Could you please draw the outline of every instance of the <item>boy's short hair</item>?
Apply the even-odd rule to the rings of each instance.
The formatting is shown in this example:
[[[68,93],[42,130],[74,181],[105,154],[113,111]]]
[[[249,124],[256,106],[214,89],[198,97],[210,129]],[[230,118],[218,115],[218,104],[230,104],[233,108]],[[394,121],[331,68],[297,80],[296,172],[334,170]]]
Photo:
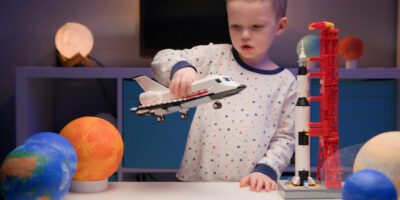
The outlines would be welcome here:
[[[273,7],[277,15],[277,18],[278,20],[283,17],[286,17],[287,1],[288,0],[271,0],[272,2]]]
[[[273,8],[276,13],[276,19],[278,20],[283,17],[286,17],[287,1],[288,0],[244,0],[249,2],[264,1],[270,1],[273,6]],[[225,0],[228,2],[234,0]]]

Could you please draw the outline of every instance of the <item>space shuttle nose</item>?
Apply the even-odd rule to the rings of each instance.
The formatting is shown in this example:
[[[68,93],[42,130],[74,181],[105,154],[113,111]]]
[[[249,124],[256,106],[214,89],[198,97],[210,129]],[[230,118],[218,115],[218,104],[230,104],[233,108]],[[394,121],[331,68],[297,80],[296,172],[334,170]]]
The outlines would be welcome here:
[[[246,87],[247,86],[242,84],[238,86],[239,91],[241,91],[245,89]]]

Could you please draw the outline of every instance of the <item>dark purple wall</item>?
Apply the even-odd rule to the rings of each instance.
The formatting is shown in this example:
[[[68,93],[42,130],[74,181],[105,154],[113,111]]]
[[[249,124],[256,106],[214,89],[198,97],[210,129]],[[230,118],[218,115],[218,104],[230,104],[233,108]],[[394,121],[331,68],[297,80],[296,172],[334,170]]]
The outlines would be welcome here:
[[[1,132],[0,149],[0,161],[15,147],[15,68],[19,66],[56,66],[56,57],[54,43],[54,36],[58,28],[67,22],[72,21],[84,24],[93,32],[95,44],[91,55],[110,67],[115,66],[144,67],[149,65],[151,60],[139,57],[139,0],[91,0],[87,1],[75,0],[53,0],[31,1],[13,0],[15,1],[0,1],[0,128]],[[359,62],[359,67],[394,67],[395,59],[397,12],[397,0],[378,1],[372,0],[288,0],[289,4],[288,8],[289,26],[286,33],[275,41],[271,55],[278,63],[287,66],[296,66],[296,53],[295,48],[298,41],[303,35],[317,32],[307,30],[308,23],[316,21],[325,20],[334,22],[340,30],[340,36],[355,35],[365,41],[365,53]],[[94,82],[81,87],[98,87]],[[60,99],[61,97],[55,93],[55,99]],[[93,98],[98,98],[99,94],[95,94]],[[69,87],[64,85],[59,88]]]

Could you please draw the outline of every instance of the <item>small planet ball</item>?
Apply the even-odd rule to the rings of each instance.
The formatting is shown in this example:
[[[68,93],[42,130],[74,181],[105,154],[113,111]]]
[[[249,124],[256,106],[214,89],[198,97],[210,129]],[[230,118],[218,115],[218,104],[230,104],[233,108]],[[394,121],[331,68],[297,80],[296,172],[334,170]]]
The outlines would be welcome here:
[[[76,171],[73,177],[73,180],[82,181],[97,181],[106,179],[114,173],[118,168],[122,159],[124,146],[121,134],[109,121],[96,117],[85,116],[87,117],[78,118],[68,123],[60,132],[60,134],[69,140],[75,148],[78,159],[78,163]]]
[[[364,50],[364,45],[361,39],[358,38],[354,36],[346,36],[348,37],[344,37],[339,43],[339,55],[345,60],[355,60],[359,59],[362,55]]]
[[[397,200],[397,195],[396,188],[392,182],[386,175],[381,172],[375,170],[369,169],[365,169],[356,172],[349,176],[346,181],[342,189],[342,199],[345,200]]]
[[[311,34],[309,34],[304,36],[298,41],[296,49],[298,55],[300,54],[302,45],[302,42],[303,40],[304,50],[307,57],[319,57],[320,55],[320,37],[317,35]]]
[[[70,188],[72,176],[69,164],[62,153],[50,145],[42,143],[28,143],[18,147],[8,154],[2,164],[0,172],[0,181],[2,191],[7,199],[31,200],[34,199],[62,199],[66,194]]]
[[[361,148],[357,154],[355,159],[353,169],[353,173],[363,169],[373,169],[381,172],[388,176],[395,185],[398,193],[400,193],[400,152],[400,131],[393,131],[391,132],[386,132],[375,136],[366,142]]]
[[[69,163],[70,167],[71,167],[72,175],[75,173],[77,166],[77,157],[76,152],[74,148],[70,142],[64,137],[56,133],[50,132],[40,132],[42,133],[34,134],[24,141],[24,144],[31,143],[45,143],[50,145],[61,152],[65,157]]]

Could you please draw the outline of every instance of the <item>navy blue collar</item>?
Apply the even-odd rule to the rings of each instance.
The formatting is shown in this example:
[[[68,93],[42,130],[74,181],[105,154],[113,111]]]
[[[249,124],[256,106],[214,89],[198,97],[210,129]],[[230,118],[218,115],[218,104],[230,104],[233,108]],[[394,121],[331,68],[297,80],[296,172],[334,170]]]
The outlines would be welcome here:
[[[285,69],[284,67],[278,66],[278,68],[273,70],[264,70],[255,68],[248,65],[241,60],[239,56],[237,51],[232,47],[232,53],[237,63],[242,67],[250,71],[262,74],[275,74],[279,73]]]

